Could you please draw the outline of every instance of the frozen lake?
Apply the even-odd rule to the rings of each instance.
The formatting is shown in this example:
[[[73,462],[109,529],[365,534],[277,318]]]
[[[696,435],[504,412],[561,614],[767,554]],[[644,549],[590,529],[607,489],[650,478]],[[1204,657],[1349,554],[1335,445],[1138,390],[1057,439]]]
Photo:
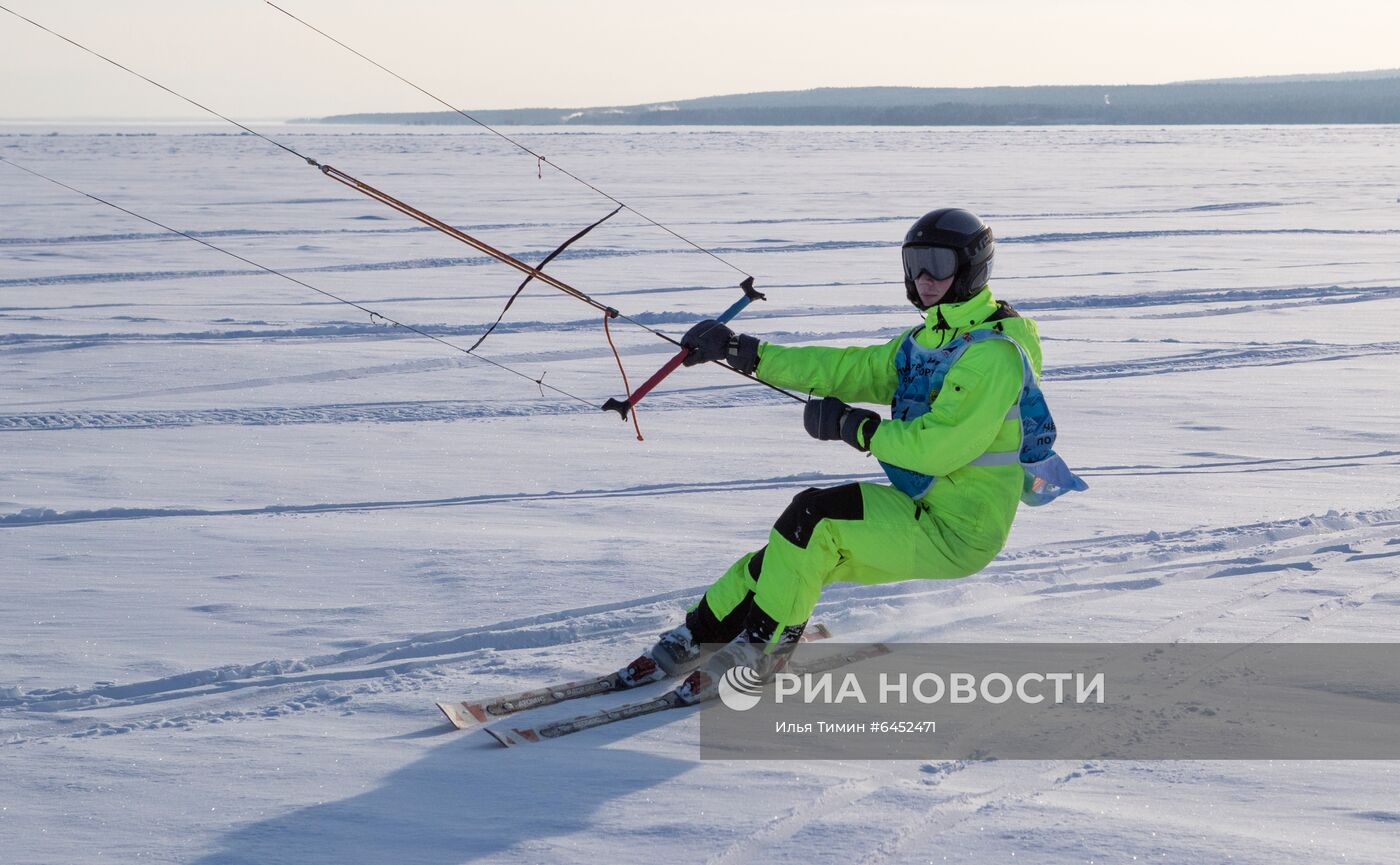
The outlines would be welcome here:
[[[801,855],[806,862],[1097,862],[1390,863],[1400,848],[1395,763],[1091,762],[731,764],[698,760],[696,721],[621,723],[532,750],[499,751],[480,732],[451,732],[431,704],[593,674],[630,660],[741,552],[761,546],[775,516],[803,487],[877,479],[878,466],[852,449],[808,439],[794,402],[713,368],[682,369],[640,406],[643,444],[618,419],[0,163],[0,848],[7,863],[65,863],[90,858],[179,862],[636,862],[723,863]],[[507,133],[748,272],[767,295],[736,328],[780,343],[862,344],[888,340],[920,319],[904,298],[897,248],[909,221],[935,206],[961,205],[982,214],[999,238],[992,291],[1041,323],[1047,392],[1061,430],[1058,449],[1093,489],[1020,517],[1005,552],[984,573],[959,581],[831,589],[817,612],[843,639],[923,641],[1400,641],[1400,164],[1393,127],[1352,127],[506,129]],[[340,186],[264,141],[217,126],[112,127],[0,125],[0,156],[464,346],[485,331],[519,281],[515,272]],[[606,200],[479,130],[266,125],[259,129],[532,263],[612,207]],[[549,265],[556,276],[673,337],[736,300],[739,273],[624,210]],[[533,283],[480,352],[596,405],[624,390],[594,310]],[[674,351],[651,333],[616,321],[611,329],[634,386]]]

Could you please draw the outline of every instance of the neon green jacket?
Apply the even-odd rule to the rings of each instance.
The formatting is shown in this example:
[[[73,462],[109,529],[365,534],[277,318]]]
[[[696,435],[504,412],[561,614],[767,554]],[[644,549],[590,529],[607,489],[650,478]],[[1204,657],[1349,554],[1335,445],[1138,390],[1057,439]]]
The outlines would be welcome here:
[[[1020,423],[1005,416],[1020,395],[1023,363],[1015,347],[1001,340],[987,340],[970,346],[949,372],[941,391],[934,395],[929,412],[911,421],[883,420],[869,442],[870,453],[882,461],[940,478],[921,501],[936,517],[945,520],[966,543],[995,553],[1004,545],[1019,503],[1024,474],[1020,466],[970,466],[969,462],[987,452],[1018,450],[1020,443]],[[823,396],[834,396],[849,403],[891,404],[896,387],[895,355],[905,333],[886,343],[867,347],[836,348],[813,346],[788,347],[764,342],[760,347],[757,376],[769,384]],[[1018,316],[986,322],[999,308],[989,288],[985,288],[967,302],[931,307],[916,338],[921,345],[937,349],[969,330],[999,327],[1026,350],[1038,378],[1041,368],[1041,350],[1035,321]]]

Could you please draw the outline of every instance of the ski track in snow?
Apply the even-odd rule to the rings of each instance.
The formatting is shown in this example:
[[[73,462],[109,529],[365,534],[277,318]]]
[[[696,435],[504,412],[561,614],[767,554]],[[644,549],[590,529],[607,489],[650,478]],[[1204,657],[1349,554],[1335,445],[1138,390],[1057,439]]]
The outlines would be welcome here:
[[[191,507],[131,508],[124,507],[60,512],[47,508],[27,508],[16,513],[0,514],[0,530],[60,524],[172,518],[254,517],[523,503],[707,494],[827,486],[858,482],[885,483],[886,477],[881,473],[840,474],[813,472],[769,477],[705,482],[648,484],[622,488],[534,492],[509,492],[429,499],[269,505],[254,507],[216,509]],[[1379,451],[1360,454],[1315,457],[1243,459],[1172,465],[1084,466],[1075,469],[1083,477],[1271,472],[1332,471],[1340,468],[1400,464],[1400,451]],[[1398,551],[1352,558],[1373,558],[1400,556]]]
[[[326,236],[340,238],[373,235],[430,234],[436,230],[422,226],[339,229],[332,228],[260,229],[242,228],[186,231],[190,236],[207,240],[216,240],[222,238],[260,238]],[[186,238],[168,231],[149,231],[39,237],[0,237],[0,246],[85,246],[101,243],[143,242],[187,242]],[[462,226],[463,231],[474,232],[505,229],[539,229],[553,226],[537,223],[500,223]],[[358,199],[321,199],[315,203],[358,202]],[[267,202],[271,204],[284,204],[290,202]]]
[[[578,403],[524,398],[519,401],[486,403],[469,401],[417,401],[289,407],[193,409],[185,410],[53,412],[0,415],[0,432],[25,432],[82,429],[129,429],[237,425],[260,426],[318,423],[333,423],[455,421],[584,413],[591,409]],[[1047,367],[1042,380],[1051,382],[1221,371],[1240,368],[1332,361],[1400,353],[1400,341],[1338,345],[1311,343],[1210,348],[1180,355]],[[668,411],[784,403],[786,398],[770,391],[738,386],[731,388],[703,388],[664,392],[647,400],[649,411]],[[432,371],[463,365],[462,361],[437,359],[343,371],[228,384],[226,389],[241,389],[275,383],[308,382]],[[188,392],[184,388],[166,392]],[[506,361],[522,362],[513,356]]]
[[[1028,313],[1142,307],[1190,307],[1184,311],[1144,314],[1145,318],[1220,315],[1315,304],[1322,298],[1333,304],[1389,300],[1400,297],[1400,286],[1334,286],[1327,287],[1295,286],[1268,288],[1181,291],[1165,294],[1090,295],[1018,302],[1017,308]],[[417,335],[378,322],[336,321],[295,327],[279,327],[262,322],[253,327],[159,333],[97,332],[83,334],[17,333],[0,334],[0,354],[81,350],[137,343],[185,343],[211,341],[292,341],[351,339],[422,339]],[[888,305],[857,305],[798,311],[780,310],[746,310],[747,321],[810,319],[813,323],[809,332],[778,331],[765,334],[766,338],[797,337],[886,340],[903,331],[904,325],[850,330],[849,325],[838,332],[821,322],[832,319],[845,320],[859,316],[907,315],[907,308]],[[534,320],[502,321],[494,332],[534,334],[546,343],[550,334],[595,331],[600,327],[596,318],[549,322]],[[695,321],[695,313],[683,311],[642,311],[628,316],[649,327],[682,329]],[[489,329],[489,322],[461,324],[414,324],[420,329],[444,339],[478,337]],[[607,353],[600,349],[548,353],[534,352],[494,358],[509,363],[565,358],[602,357]],[[425,364],[428,369],[440,368],[443,358],[409,362],[402,370],[385,366],[364,374],[355,370],[318,375],[353,378],[415,370],[412,364]],[[301,377],[253,379],[247,387],[310,380]],[[1305,341],[1281,344],[1257,343],[1261,347],[1279,350],[1317,344]],[[629,357],[672,350],[659,344],[651,349],[629,350]],[[227,389],[238,386],[232,383],[210,389]]]
[[[1277,229],[1194,229],[1084,232],[1061,232],[996,238],[999,244],[1060,244],[1080,242],[1245,236],[1400,236],[1400,229],[1347,229],[1281,228]],[[0,288],[57,286],[256,276],[266,276],[262,270],[249,268],[158,271],[128,271],[60,274],[0,279]],[[282,272],[292,274],[382,272],[485,266],[495,264],[497,260],[487,256],[430,257],[295,268],[279,267]],[[848,251],[862,249],[898,249],[897,241],[837,241],[791,242],[764,245],[760,242],[741,246],[712,246],[708,251],[721,256],[740,254],[748,256]],[[704,255],[701,251],[685,247],[660,249],[571,248],[567,255],[572,260],[649,256]],[[549,249],[511,250],[510,255],[525,261],[537,260],[549,253]]]
[[[1167,216],[1198,213],[1242,211],[1286,206],[1283,201],[1225,203],[1182,207],[1106,211],[1015,213],[987,213],[987,219],[1113,219],[1131,216]],[[268,237],[318,235],[428,233],[435,229],[418,226],[400,228],[370,229],[242,229],[190,230],[188,234],[205,239],[221,237]],[[176,234],[162,232],[130,232],[78,235],[23,237],[0,237],[0,246],[59,245],[141,241],[171,241],[182,240]],[[798,217],[716,221],[692,220],[672,224],[693,226],[712,225],[861,224],[911,223],[919,214],[856,217]],[[224,202],[211,202],[211,207],[228,206],[361,203],[358,197]],[[549,229],[563,227],[559,222],[517,222],[476,224],[457,226],[469,232],[509,229]]]
[[[152,730],[185,729],[201,724],[264,720],[321,709],[353,710],[356,700],[383,693],[421,692],[425,707],[435,700],[479,696],[537,683],[520,680],[521,666],[510,653],[556,649],[561,668],[549,678],[570,678],[567,659],[580,643],[596,643],[621,663],[706,586],[700,585],[658,594],[451,631],[430,632],[312,657],[227,665],[144,681],[30,690],[0,687],[0,717],[19,722],[6,746],[33,746],[55,737],[86,737]],[[1341,581],[1358,552],[1395,544],[1400,508],[1157,533],[1067,539],[1033,549],[1009,550],[977,577],[956,581],[919,581],[871,586],[839,584],[828,589],[817,614],[840,632],[843,620],[859,621],[863,610],[925,601],[957,614],[933,630],[935,639],[956,640],[960,629],[973,626],[1013,604],[1037,599],[1054,604],[1062,621],[1075,610],[1129,592],[1170,592],[1205,581],[1232,580],[1229,591],[1174,592],[1179,612],[1140,631],[1134,642],[1168,642],[1186,639],[1206,624],[1244,613],[1323,573]],[[1356,571],[1344,588],[1295,592],[1299,605],[1289,621],[1256,638],[1268,641],[1297,640],[1319,621],[1376,604],[1400,605],[1400,577]],[[1013,796],[1042,789],[1049,776],[1043,773],[1014,780]],[[831,807],[852,807],[859,797],[842,794],[826,798]],[[1124,581],[1122,574],[1156,573],[1152,579]],[[1248,567],[1221,567],[1245,561]]]

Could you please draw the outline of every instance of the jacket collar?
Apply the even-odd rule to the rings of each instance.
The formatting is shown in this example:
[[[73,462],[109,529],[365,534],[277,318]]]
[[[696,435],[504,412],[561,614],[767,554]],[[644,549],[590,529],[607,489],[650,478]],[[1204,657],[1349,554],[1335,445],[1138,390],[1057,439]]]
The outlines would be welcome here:
[[[959,330],[984,321],[996,311],[997,303],[993,297],[989,287],[985,287],[969,300],[959,303],[939,304],[929,308],[926,313],[926,325],[930,330],[943,329]]]

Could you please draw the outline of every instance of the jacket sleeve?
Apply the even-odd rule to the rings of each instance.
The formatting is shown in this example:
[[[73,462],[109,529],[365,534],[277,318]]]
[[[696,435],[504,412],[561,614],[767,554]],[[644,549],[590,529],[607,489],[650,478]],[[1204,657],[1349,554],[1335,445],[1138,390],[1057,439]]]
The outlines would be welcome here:
[[[843,348],[812,346],[793,347],[764,343],[760,346],[759,365],[755,374],[763,381],[776,386],[821,396],[834,396],[849,403],[872,403],[889,405],[897,385],[893,359],[904,334],[889,342],[881,345]]]
[[[963,467],[987,451],[997,436],[1013,403],[1019,398],[1022,382],[1022,363],[1016,347],[1001,340],[991,340],[969,347],[953,366],[929,412],[911,421],[886,420],[881,423],[870,440],[870,452],[884,462],[933,476],[944,476]]]

